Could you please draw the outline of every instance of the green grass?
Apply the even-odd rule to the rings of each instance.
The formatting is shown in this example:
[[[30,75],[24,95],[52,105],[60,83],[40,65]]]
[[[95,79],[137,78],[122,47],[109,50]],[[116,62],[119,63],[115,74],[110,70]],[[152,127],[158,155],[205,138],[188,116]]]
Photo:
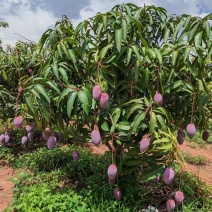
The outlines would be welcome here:
[[[184,158],[185,161],[190,164],[195,165],[206,165],[208,163],[208,159],[203,156],[194,156],[187,152],[182,152],[182,154]]]

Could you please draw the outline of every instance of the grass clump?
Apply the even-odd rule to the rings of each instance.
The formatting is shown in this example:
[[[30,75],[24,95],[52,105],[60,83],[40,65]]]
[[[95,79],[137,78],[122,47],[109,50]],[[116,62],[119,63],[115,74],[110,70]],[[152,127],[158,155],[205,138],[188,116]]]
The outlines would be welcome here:
[[[208,163],[208,159],[203,156],[194,156],[187,152],[184,152],[182,153],[185,161],[190,164],[195,165],[206,165]]]

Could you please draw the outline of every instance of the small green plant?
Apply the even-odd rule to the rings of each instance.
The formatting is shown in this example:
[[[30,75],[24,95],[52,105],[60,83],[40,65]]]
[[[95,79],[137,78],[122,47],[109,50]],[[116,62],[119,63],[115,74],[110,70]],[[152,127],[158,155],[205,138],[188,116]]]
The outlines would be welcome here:
[[[15,160],[14,153],[13,155],[14,150],[12,148],[4,147],[0,146],[0,160],[5,160],[7,162],[12,162]]]
[[[30,186],[26,186],[22,188],[21,187],[22,192],[17,193],[14,198],[11,210],[16,210],[21,212],[32,211],[38,212],[43,211],[80,211],[85,212],[90,211],[82,196],[81,196],[75,192],[70,188],[63,189],[59,190],[59,189],[52,190],[49,188],[49,184],[44,183],[42,184],[37,184]]]
[[[206,165],[208,163],[208,159],[203,156],[194,156],[187,152],[183,152],[183,155],[186,162],[190,164],[197,165]]]

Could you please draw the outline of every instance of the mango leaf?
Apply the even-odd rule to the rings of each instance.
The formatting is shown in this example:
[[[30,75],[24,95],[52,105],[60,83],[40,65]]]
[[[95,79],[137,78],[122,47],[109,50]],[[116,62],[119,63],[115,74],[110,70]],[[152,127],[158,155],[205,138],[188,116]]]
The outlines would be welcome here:
[[[114,133],[116,126],[116,125],[121,114],[121,109],[120,108],[116,108],[116,109],[112,114],[112,121],[113,119],[112,125],[110,131],[111,134]]]
[[[132,159],[128,159],[127,161],[127,159],[123,161],[123,165],[130,166],[137,166],[141,164],[141,160],[139,157],[138,159],[134,158]]]
[[[148,68],[145,68],[142,72],[142,81],[141,85],[143,90],[145,90],[147,88],[149,81],[150,72]]]
[[[46,99],[49,104],[50,104],[50,99],[45,88],[40,84],[36,84],[34,88],[42,94]]]
[[[153,141],[154,144],[161,143],[165,143],[170,142],[170,139],[166,138],[161,138],[163,139],[158,139]]]
[[[168,28],[167,28],[164,35],[164,44],[167,43],[170,33],[170,29]]]
[[[132,53],[132,48],[128,48],[127,57],[127,61],[126,65],[128,65],[131,59]]]
[[[109,127],[108,123],[104,120],[102,124],[101,125],[101,129],[104,131],[108,132],[109,131]]]
[[[57,62],[54,60],[54,62],[52,68],[54,74],[59,81],[59,75]]]
[[[166,130],[165,131],[167,130],[167,126],[165,122],[164,117],[163,117],[160,115],[156,115],[157,120],[157,124],[158,122],[162,128],[162,130]]]
[[[73,49],[69,49],[68,51],[69,57],[72,61],[75,65],[76,63],[76,58],[75,53]]]
[[[149,132],[151,135],[154,131],[156,126],[156,117],[154,112],[150,112],[150,121]]]
[[[141,56],[139,52],[139,47],[136,45],[132,45],[132,48],[137,57],[138,60],[141,61]]]
[[[173,34],[173,39],[176,40],[179,30],[182,28],[185,23],[185,21],[183,18],[177,25]]]
[[[210,30],[210,23],[207,20],[205,21],[204,22],[203,24],[205,28],[205,32],[206,32],[206,39],[208,39],[209,40],[210,39],[210,31],[212,31]],[[212,14],[210,14],[210,17],[212,17]],[[204,20],[204,19],[203,20]]]
[[[71,88],[67,88],[60,94],[57,105],[59,106],[60,103],[65,96],[72,92],[73,92],[75,91]]]
[[[124,121],[122,121],[118,123],[118,129],[120,130],[129,131],[131,127],[130,126],[130,122]]]
[[[155,48],[154,47],[155,54],[156,52],[157,58],[158,60],[160,65],[162,65],[162,56],[159,50]]]
[[[122,18],[122,32],[123,36],[122,36],[124,41],[126,41],[127,37],[127,22],[125,18]]]
[[[39,100],[38,99],[39,108],[41,111],[44,117],[48,124],[50,121],[50,117],[51,111],[49,101],[48,103],[44,97],[40,97],[42,98]]]
[[[171,150],[172,148],[172,143],[167,143],[165,144],[160,146],[155,149],[159,150],[163,150],[163,152],[166,152]]]
[[[51,81],[47,81],[46,84],[47,84],[52,88],[59,94],[60,94],[60,90],[57,86],[56,84]]]
[[[145,116],[146,116],[146,112],[141,113],[138,117],[136,115],[136,120],[134,122],[132,130],[133,132],[137,132],[137,129],[141,121],[144,120]]]
[[[63,78],[63,79],[67,84],[68,82],[68,76],[65,69],[61,67],[58,69]]]
[[[133,105],[127,110],[126,115],[126,119],[127,119],[136,111],[144,110],[143,109],[143,105],[139,103],[140,104],[135,104]]]
[[[165,169],[165,165],[156,165],[152,167],[151,168],[151,169],[142,173],[139,178],[139,180],[145,182],[155,179],[157,176],[162,175]]]
[[[183,60],[185,64],[189,58],[189,56],[190,52],[194,49],[193,48],[189,46],[189,47],[186,48],[184,53],[184,57]]]
[[[67,114],[70,119],[72,111],[73,110],[74,104],[77,94],[77,92],[73,92],[67,102]]]
[[[39,41],[37,46],[36,53],[37,54],[39,54],[41,51],[46,41],[49,36],[49,32],[53,31],[51,30],[53,29],[49,29],[45,31]]]
[[[100,59],[103,59],[105,56],[108,50],[113,47],[113,44],[109,44],[101,50],[100,55]]]
[[[28,106],[29,110],[31,110],[31,111],[35,116],[37,113],[37,112],[31,100],[30,94],[28,93],[25,94],[25,99]]]
[[[191,25],[193,25],[195,26],[191,29],[190,30],[188,36],[188,40],[189,42],[193,39],[195,34],[197,30],[200,25],[201,24],[197,21],[196,21]]]
[[[80,101],[82,104],[83,109],[87,115],[89,114],[90,110],[89,98],[88,98],[87,94],[84,90],[80,90],[78,93],[78,97]]]
[[[153,110],[157,115],[159,113],[160,114],[166,117],[166,118],[169,124],[170,120],[170,116],[168,112],[165,108],[161,107],[159,107]]]
[[[179,51],[177,50],[175,51],[173,51],[172,54],[172,66],[174,67],[176,64],[177,58]]]
[[[116,47],[119,53],[121,51],[122,39],[122,28],[118,29],[116,29],[115,32],[115,37]]]

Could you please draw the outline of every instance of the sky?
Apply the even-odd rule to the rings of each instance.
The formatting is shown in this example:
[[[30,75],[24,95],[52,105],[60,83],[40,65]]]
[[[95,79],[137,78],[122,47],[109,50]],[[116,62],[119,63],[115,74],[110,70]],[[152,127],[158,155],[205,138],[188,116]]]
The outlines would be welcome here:
[[[66,15],[72,22],[75,26],[82,21],[96,15],[97,11],[104,13],[110,11],[113,6],[124,3],[132,3],[142,7],[145,5],[152,5],[164,7],[167,10],[168,14],[175,14],[179,15],[184,13],[203,17],[212,12],[212,0],[133,0],[129,1],[125,0],[0,0],[0,21],[5,21],[9,23],[9,28],[0,28],[0,38],[2,41],[4,47],[8,44],[14,46],[18,39],[25,41],[19,34],[30,40],[37,42],[43,33],[50,28],[54,28],[55,21],[61,20],[63,15]]]

